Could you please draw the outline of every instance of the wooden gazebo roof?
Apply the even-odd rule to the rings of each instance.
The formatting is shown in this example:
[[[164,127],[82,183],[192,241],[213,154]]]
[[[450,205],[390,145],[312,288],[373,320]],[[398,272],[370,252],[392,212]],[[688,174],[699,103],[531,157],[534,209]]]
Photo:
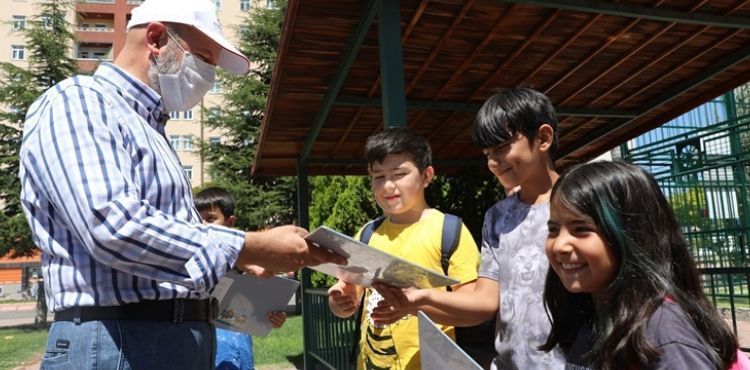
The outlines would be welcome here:
[[[380,5],[394,0],[323,0],[313,1],[289,0],[276,67],[254,166],[255,175],[295,175],[299,165],[306,167],[308,174],[363,174],[362,149],[367,137],[383,128],[383,102],[394,102],[394,94],[381,96],[381,80],[397,85],[402,81],[407,124],[430,139],[439,174],[458,170],[469,163],[483,164],[480,150],[472,145],[470,135],[475,110],[499,87],[530,86],[547,94],[557,107],[560,124],[560,164],[587,160],[729,90],[750,80],[750,0],[737,1],[727,0],[624,0],[617,2],[574,0],[519,0],[511,1],[477,0],[395,1],[400,19],[401,59],[397,37],[388,39],[381,28],[388,20],[378,13]],[[381,60],[394,60],[403,61],[403,79],[381,76]]]

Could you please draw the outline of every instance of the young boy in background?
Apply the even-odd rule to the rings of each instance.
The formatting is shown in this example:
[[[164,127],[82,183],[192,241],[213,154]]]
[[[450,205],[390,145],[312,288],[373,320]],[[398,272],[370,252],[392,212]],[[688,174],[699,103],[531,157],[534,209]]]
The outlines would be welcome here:
[[[482,236],[482,257],[478,280],[474,289],[445,292],[434,290],[404,290],[380,284],[375,287],[385,299],[371,316],[377,324],[397,321],[402,316],[423,310],[436,322],[449,325],[475,325],[497,315],[495,346],[497,354],[492,364],[491,369],[563,369],[565,365],[561,352],[556,350],[546,353],[537,349],[545,341],[551,327],[542,302],[545,279],[549,264],[546,259],[545,248],[548,233],[549,203],[552,187],[558,176],[552,163],[557,146],[557,119],[553,106],[547,97],[533,89],[515,88],[503,91],[489,98],[476,116],[473,139],[487,157],[487,165],[505,189],[521,188],[492,207],[485,214]]]
[[[219,370],[254,370],[254,361],[251,336],[247,334],[223,329],[216,327],[216,345],[215,368]],[[195,205],[204,223],[220,225],[232,228],[237,220],[234,214],[235,203],[231,194],[222,188],[214,187],[205,189],[197,194],[194,199]],[[286,320],[286,312],[272,312],[267,314],[267,317],[274,328],[280,328]],[[258,276],[265,277],[271,277],[266,271],[258,266],[254,266],[247,271]]]
[[[442,271],[441,258],[441,231],[445,215],[440,211],[430,208],[425,199],[425,190],[434,176],[431,152],[428,142],[424,138],[408,128],[391,128],[369,138],[365,149],[373,195],[386,217],[380,226],[375,229],[369,241],[369,245],[435,271]],[[417,317],[409,314],[401,320],[384,325],[375,324],[370,316],[373,309],[382,298],[376,291],[340,281],[329,289],[329,305],[333,313],[340,317],[349,317],[357,312],[363,293],[365,298],[361,323],[360,349],[357,364],[357,369],[421,369]],[[461,224],[458,244],[449,261],[448,275],[460,281],[453,289],[457,291],[472,290],[476,279],[479,256],[478,248],[467,228]],[[442,330],[453,338],[454,334],[453,327],[441,326]]]

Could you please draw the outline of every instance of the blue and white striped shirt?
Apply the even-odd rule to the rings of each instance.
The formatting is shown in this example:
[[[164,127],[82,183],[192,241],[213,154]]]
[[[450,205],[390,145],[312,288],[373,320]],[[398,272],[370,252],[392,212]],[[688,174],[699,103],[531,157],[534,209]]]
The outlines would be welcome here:
[[[31,106],[26,119],[20,156],[21,201],[35,241],[42,251],[42,266],[48,303],[54,312],[74,306],[109,306],[142,301],[181,298],[200,299],[207,298],[220,277],[235,262],[244,242],[244,232],[217,226],[203,226],[194,206],[190,184],[175,153],[165,136],[164,127],[167,119],[160,96],[146,85],[115,65],[104,63],[93,76],[79,76],[68,79],[52,87]]]

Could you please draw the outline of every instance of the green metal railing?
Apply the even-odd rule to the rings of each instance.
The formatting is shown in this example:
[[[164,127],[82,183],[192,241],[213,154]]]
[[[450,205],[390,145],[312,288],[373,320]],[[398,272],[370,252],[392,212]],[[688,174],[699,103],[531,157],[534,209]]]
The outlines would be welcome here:
[[[663,131],[655,130],[626,144],[620,145],[623,159],[640,166],[653,174],[671,205],[690,245],[691,251],[701,271],[704,290],[714,304],[727,318],[736,334],[738,330],[737,322],[739,317],[750,315],[750,186],[750,106],[736,100],[734,92],[730,92],[706,107],[717,110],[712,115],[709,110],[700,112],[708,122],[683,121],[676,124],[668,123]],[[738,117],[738,111],[745,114]],[[726,118],[719,122],[718,117]],[[748,90],[736,90],[743,93]]]
[[[339,318],[332,314],[327,303],[327,289],[308,288],[304,290],[303,305],[305,332],[305,347],[306,354],[314,359],[317,364],[330,369],[347,370],[355,370],[354,353],[354,347],[358,342],[358,338],[354,338],[357,323],[354,318],[344,319]],[[306,363],[306,369],[319,368],[320,366],[313,367]]]

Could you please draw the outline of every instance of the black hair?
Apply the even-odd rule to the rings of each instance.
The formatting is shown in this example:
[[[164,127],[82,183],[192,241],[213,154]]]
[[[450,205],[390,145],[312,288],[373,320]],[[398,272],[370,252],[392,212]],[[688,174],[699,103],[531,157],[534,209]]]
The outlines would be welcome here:
[[[395,128],[388,128],[375,135],[369,137],[365,147],[365,157],[370,169],[375,162],[382,162],[387,155],[405,153],[409,155],[412,160],[420,171],[424,171],[427,167],[432,165],[432,155],[430,146],[427,140],[421,135],[417,133],[412,129],[404,127],[399,127]]]
[[[528,88],[510,88],[502,90],[489,98],[483,105],[475,117],[472,139],[475,144],[482,148],[490,148],[504,143],[520,133],[530,140],[535,139],[540,126],[547,124],[553,128],[553,140],[550,150],[550,157],[554,156],[557,150],[558,142],[558,123],[555,110],[549,98],[538,91]]]
[[[203,190],[196,194],[194,198],[196,209],[200,212],[215,207],[219,208],[224,217],[227,218],[234,215],[235,204],[234,199],[230,193],[224,189],[219,187],[211,187]]]
[[[546,277],[544,300],[552,325],[551,333],[540,349],[550,351],[558,344],[565,352],[569,350],[579,328],[593,322],[594,335],[593,346],[585,358],[596,369],[642,368],[659,357],[661,352],[648,343],[645,333],[649,318],[667,297],[671,297],[685,312],[701,335],[717,369],[726,369],[734,358],[737,346],[737,339],[702,291],[698,270],[690,254],[688,244],[682,233],[672,210],[654,178],[639,167],[620,161],[610,162],[596,162],[575,166],[561,176],[553,187],[551,206],[565,209],[591,218],[618,259],[620,268],[614,279],[603,292],[608,299],[597,313],[590,295],[586,293],[572,293],[566,290],[558,276],[551,267]]]

